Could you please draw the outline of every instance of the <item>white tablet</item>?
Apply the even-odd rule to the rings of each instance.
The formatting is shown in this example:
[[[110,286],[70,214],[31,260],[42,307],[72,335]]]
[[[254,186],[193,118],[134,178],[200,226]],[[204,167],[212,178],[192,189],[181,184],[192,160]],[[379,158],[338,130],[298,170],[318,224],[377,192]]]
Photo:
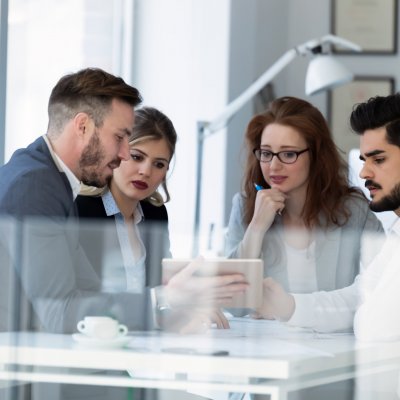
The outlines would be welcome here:
[[[244,293],[235,295],[233,303],[228,306],[230,308],[250,308],[254,309],[260,307],[262,303],[263,289],[262,285],[263,279],[263,262],[259,259],[205,259],[203,263],[196,273],[196,275],[207,276],[226,275],[236,273],[242,273],[245,277],[250,286]],[[169,279],[192,261],[191,259],[162,259],[162,278],[163,284],[168,283]]]

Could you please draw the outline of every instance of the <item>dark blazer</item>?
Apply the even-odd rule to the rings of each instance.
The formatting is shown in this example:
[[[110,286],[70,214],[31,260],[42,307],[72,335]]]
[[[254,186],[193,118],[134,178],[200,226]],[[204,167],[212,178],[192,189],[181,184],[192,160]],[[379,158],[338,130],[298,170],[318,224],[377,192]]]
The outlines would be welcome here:
[[[71,187],[64,173],[60,172],[44,140],[41,136],[26,148],[15,152],[8,163],[0,168],[0,216],[12,216],[23,222],[23,226],[17,223],[16,236],[12,235],[7,228],[0,230],[0,244],[2,251],[1,261],[0,269],[16,269],[23,290],[33,307],[40,324],[45,330],[53,332],[75,332],[77,322],[87,315],[113,315],[132,329],[143,329],[151,326],[152,318],[148,290],[142,294],[120,293],[101,293],[101,280],[79,244],[79,234],[76,222],[77,210],[73,200]],[[4,306],[0,306],[0,310],[8,309],[9,304],[5,301]],[[9,271],[3,270],[0,275],[8,276]]]
[[[114,220],[114,216],[107,216],[104,207],[103,202],[100,196],[78,196],[76,200],[77,207],[80,220],[80,243],[93,265],[102,265],[103,270],[107,267],[104,262],[107,258],[106,252],[113,251],[114,257],[114,263],[118,263],[122,270],[124,270],[122,256],[119,245],[117,232]],[[144,220],[138,224],[139,233],[142,241],[146,249],[146,286],[153,287],[161,284],[161,262],[162,258],[171,256],[168,226],[168,215],[165,205],[158,207],[153,205],[147,201],[141,201],[140,203],[144,216]],[[97,229],[97,224],[101,224],[106,229]],[[121,286],[126,288],[126,281],[123,281]],[[101,270],[98,272],[99,276],[104,276]],[[120,276],[125,276],[123,272]]]
[[[67,218],[77,214],[73,201],[72,190],[65,174],[60,172],[53,159],[42,136],[26,148],[17,150],[10,159],[10,161],[0,168],[0,215],[6,214],[21,218],[29,216],[39,216]]]

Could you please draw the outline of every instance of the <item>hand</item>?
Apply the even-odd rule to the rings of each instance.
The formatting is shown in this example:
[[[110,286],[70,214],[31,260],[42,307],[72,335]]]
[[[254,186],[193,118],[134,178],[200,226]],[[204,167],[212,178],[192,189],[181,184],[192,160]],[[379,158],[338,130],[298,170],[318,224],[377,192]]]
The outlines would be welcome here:
[[[288,294],[281,285],[271,278],[265,278],[263,281],[263,304],[252,316],[259,319],[278,319],[282,321],[289,321],[295,310],[295,301],[292,295]]]
[[[285,201],[288,196],[275,187],[270,189],[264,189],[257,192],[254,211],[253,217],[251,221],[249,226],[253,228],[261,231],[266,232],[272,224],[275,218],[276,214],[282,212],[285,206]]]
[[[198,310],[194,310],[193,314],[190,319],[186,324],[182,326],[179,332],[183,334],[194,333],[198,333],[205,332],[211,328],[212,324],[216,325],[217,329],[230,329],[229,323],[222,311],[219,309],[200,309]]]
[[[235,294],[243,293],[248,288],[248,284],[245,279],[244,275],[238,273],[226,275],[212,276],[197,276],[196,272],[201,269],[203,258],[199,257],[190,263],[184,268],[172,277],[164,288],[164,296],[170,306],[174,308],[179,307],[188,307],[188,306],[213,308],[218,307],[229,307]]]
[[[158,323],[163,329],[183,334],[204,333],[214,324],[216,325],[217,329],[229,329],[229,323],[225,316],[220,309],[208,308],[192,308],[188,309],[172,309],[167,312],[159,316]]]

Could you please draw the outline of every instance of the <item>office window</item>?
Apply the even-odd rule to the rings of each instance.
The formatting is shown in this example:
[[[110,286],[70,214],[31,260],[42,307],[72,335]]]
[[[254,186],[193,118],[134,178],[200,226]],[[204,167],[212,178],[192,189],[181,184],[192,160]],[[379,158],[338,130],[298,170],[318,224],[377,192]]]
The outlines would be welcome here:
[[[5,160],[7,161],[15,149],[26,146],[38,136],[46,132],[47,126],[47,103],[50,92],[55,83],[62,75],[89,66],[101,67],[113,73],[121,75],[128,74],[125,61],[131,57],[126,52],[127,33],[133,26],[128,26],[132,20],[130,14],[134,1],[122,0],[15,0],[9,2],[8,35],[6,126]]]

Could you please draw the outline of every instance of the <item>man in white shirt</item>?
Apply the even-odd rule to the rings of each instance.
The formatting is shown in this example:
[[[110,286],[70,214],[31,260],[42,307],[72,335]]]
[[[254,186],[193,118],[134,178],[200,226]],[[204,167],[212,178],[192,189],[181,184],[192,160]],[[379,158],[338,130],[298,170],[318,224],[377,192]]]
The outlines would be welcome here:
[[[266,318],[277,318],[291,325],[306,327],[325,332],[351,329],[355,311],[354,330],[357,338],[365,340],[387,340],[400,338],[400,318],[395,318],[400,299],[400,220],[396,219],[385,243],[380,252],[366,269],[359,275],[351,286],[329,292],[317,292],[309,294],[289,294],[276,282],[268,277],[264,282],[264,307],[258,311],[259,316]],[[393,211],[400,217],[400,93],[384,97],[378,96],[358,105],[351,114],[350,122],[353,130],[360,135],[360,158],[365,162],[359,176],[364,179],[371,196],[370,209],[376,212]]]
[[[365,180],[365,186],[369,189],[371,197],[370,207],[374,212],[393,211],[400,218],[400,97],[399,93],[385,97],[375,97],[364,103],[358,105],[351,115],[351,124],[354,131],[360,135],[360,157],[365,163],[359,175]],[[354,321],[354,331],[357,338],[364,340],[398,340],[400,336],[400,320],[397,316],[400,302],[400,219],[397,219],[388,233],[388,237],[381,251],[365,272],[360,278],[360,301],[361,305],[357,310]]]

